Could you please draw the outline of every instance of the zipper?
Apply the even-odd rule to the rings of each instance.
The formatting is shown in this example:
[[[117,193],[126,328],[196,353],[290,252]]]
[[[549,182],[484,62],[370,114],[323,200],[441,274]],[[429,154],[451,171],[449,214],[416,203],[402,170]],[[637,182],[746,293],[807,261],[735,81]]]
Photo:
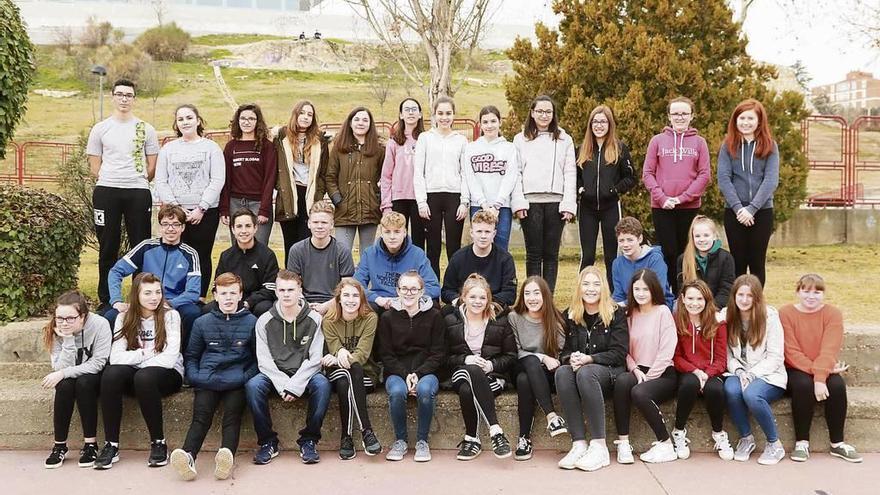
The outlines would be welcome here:
[[[598,155],[596,161],[596,176],[597,182],[596,186],[597,202],[597,210],[601,210],[600,205],[600,164],[602,156],[602,145],[600,144],[598,148]]]

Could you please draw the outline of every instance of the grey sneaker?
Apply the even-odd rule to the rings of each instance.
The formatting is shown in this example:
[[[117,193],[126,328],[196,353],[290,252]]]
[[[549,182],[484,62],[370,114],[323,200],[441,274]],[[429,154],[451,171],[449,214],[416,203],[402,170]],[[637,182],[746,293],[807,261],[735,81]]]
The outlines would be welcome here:
[[[776,464],[785,457],[785,451],[780,440],[773,442],[768,442],[765,446],[765,448],[762,454],[758,459],[758,463],[762,465],[774,465]]]
[[[830,452],[831,455],[845,460],[849,462],[858,463],[862,463],[862,456],[858,453],[854,447],[846,443],[842,443],[837,447],[831,447]]]
[[[797,462],[804,462],[808,460],[810,456],[809,448],[809,444],[807,442],[797,441],[794,448],[790,456],[790,460]]]
[[[756,445],[753,434],[748,436],[743,437],[738,441],[733,458],[736,461],[745,462],[749,460],[750,454],[756,449]]]
[[[415,446],[414,462],[427,462],[431,460],[431,454],[429,446],[427,441],[422,440],[418,440]]]
[[[403,459],[407,452],[408,448],[407,442],[403,440],[396,440],[391,446],[386,456],[386,460],[393,461],[399,461]]]

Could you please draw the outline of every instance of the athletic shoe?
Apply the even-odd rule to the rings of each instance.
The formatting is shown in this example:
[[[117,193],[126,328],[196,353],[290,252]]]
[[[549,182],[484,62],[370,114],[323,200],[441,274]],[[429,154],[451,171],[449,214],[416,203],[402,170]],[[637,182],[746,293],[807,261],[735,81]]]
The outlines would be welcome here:
[[[579,460],[575,462],[575,467],[584,471],[591,472],[610,465],[610,454],[606,445],[590,443],[585,454]]]
[[[531,439],[521,435],[518,439],[517,446],[514,456],[515,460],[522,461],[531,459],[533,454],[533,449]]]
[[[615,440],[614,443],[617,447],[617,462],[620,464],[634,464],[633,448],[628,440]]]
[[[759,458],[758,463],[762,465],[774,465],[776,464],[785,457],[785,451],[780,440],[773,442],[768,442],[765,446],[765,448],[762,454]]]
[[[458,444],[459,450],[457,456],[456,455],[457,460],[467,461],[475,459],[482,451],[481,443],[464,439]],[[508,454],[509,452],[509,445],[508,447]]]
[[[119,461],[119,449],[108,442],[107,441],[96,459],[93,468],[101,470],[111,469],[113,464]]]
[[[734,451],[730,444],[727,432],[723,431],[718,433],[712,432],[712,438],[714,441],[714,450],[717,451],[719,456],[722,460],[729,461],[734,459]]]
[[[512,454],[510,443],[506,436],[502,433],[498,433],[491,436],[490,440],[492,444],[492,449],[496,458],[502,459],[510,457]]]
[[[80,452],[80,457],[78,463],[79,467],[93,467],[98,454],[97,445],[96,443],[86,443],[83,447]]]
[[[278,439],[262,445],[261,445],[255,454],[253,460],[254,464],[263,465],[268,464],[273,459],[279,455]]]
[[[197,477],[197,473],[194,460],[191,454],[181,449],[176,449],[171,453],[170,462],[172,467],[183,481],[192,481]]]
[[[679,459],[687,459],[690,455],[690,450],[688,446],[690,440],[686,436],[688,431],[686,430],[673,430],[672,435],[671,435],[674,448],[676,454]]]
[[[393,461],[398,461],[402,460],[405,456],[407,452],[408,448],[406,441],[402,440],[396,440],[391,446],[386,456],[386,460]]]
[[[356,451],[354,445],[352,436],[344,436],[340,442],[339,455],[340,459],[345,460],[353,459],[356,455]]]
[[[151,442],[151,448],[150,455],[148,459],[148,467],[160,467],[168,464],[168,451],[166,443],[160,440]]]
[[[568,470],[574,469],[578,460],[586,454],[588,449],[584,446],[579,444],[573,444],[569,452],[557,463],[558,467]]]
[[[849,462],[858,463],[862,462],[862,457],[853,446],[845,443],[842,443],[836,447],[831,447],[830,452],[831,455],[845,460]]]
[[[753,434],[740,439],[735,450],[734,459],[735,461],[744,462],[748,461],[751,453],[755,450],[756,446]]]
[[[69,450],[66,444],[61,444],[55,443],[50,454],[44,463],[44,467],[48,469],[53,469],[61,467],[66,456]]]
[[[414,462],[427,462],[432,459],[429,445],[427,441],[423,440],[418,440],[415,446]]]
[[[661,463],[674,461],[679,458],[672,443],[667,441],[654,441],[650,449],[639,456],[641,461],[648,463]]]
[[[382,451],[382,446],[372,429],[367,429],[362,432],[363,438],[362,444],[365,452],[368,456],[372,456],[380,454]]]
[[[563,417],[557,416],[548,422],[547,430],[550,436],[554,437],[561,434],[568,433],[567,426]]]
[[[791,460],[797,462],[804,462],[808,460],[810,456],[809,447],[808,442],[802,441],[797,441],[790,457]]]
[[[303,442],[300,446],[300,456],[304,464],[315,464],[320,461],[320,457],[318,452],[316,449],[316,444],[313,440],[308,440]]]
[[[234,468],[234,455],[230,449],[223,447],[218,450],[215,456],[215,468],[214,473],[215,479],[221,480],[225,480],[229,478]]]

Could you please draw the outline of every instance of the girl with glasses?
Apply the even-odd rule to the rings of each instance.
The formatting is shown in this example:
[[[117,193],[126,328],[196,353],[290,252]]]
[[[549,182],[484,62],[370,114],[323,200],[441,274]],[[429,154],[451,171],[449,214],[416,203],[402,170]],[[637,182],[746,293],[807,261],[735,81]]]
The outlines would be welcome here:
[[[410,227],[412,244],[425,250],[426,223],[419,214],[413,182],[414,172],[414,161],[418,137],[424,132],[422,109],[420,103],[413,98],[406,98],[399,103],[399,118],[386,145],[385,156],[380,179],[381,199],[381,209],[383,214],[393,210],[402,213]]]

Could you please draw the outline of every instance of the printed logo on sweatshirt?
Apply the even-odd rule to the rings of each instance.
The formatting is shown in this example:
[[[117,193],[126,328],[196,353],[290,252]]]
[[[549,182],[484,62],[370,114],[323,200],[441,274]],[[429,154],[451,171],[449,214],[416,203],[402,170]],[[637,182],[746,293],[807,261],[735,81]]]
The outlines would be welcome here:
[[[506,172],[507,160],[500,159],[496,159],[494,153],[483,153],[485,154],[475,155],[470,158],[472,169],[474,173],[498,173],[503,176]]]
[[[677,148],[673,147],[671,148],[660,148],[659,155],[661,157],[670,157],[677,156],[680,158],[686,156],[694,157],[698,156],[698,152],[696,148],[690,147],[683,147]]]
[[[303,346],[307,345],[308,341],[310,340],[310,336],[309,335],[305,335],[301,340],[300,345]]]
[[[260,269],[259,268],[257,264],[256,263],[252,265],[251,269],[256,270]]]
[[[400,274],[396,272],[386,272],[384,273],[377,274],[377,278],[381,286],[388,287],[396,287],[397,282]]]

